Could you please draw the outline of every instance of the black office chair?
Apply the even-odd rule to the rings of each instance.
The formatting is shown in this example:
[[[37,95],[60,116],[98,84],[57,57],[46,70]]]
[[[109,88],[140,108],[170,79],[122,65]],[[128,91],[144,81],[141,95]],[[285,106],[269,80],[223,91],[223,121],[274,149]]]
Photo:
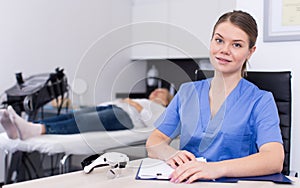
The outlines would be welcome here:
[[[280,121],[280,125],[285,153],[285,156],[282,173],[286,175],[290,175],[290,149],[291,143],[290,139],[291,135],[291,71],[275,72],[256,72],[248,71],[245,78],[256,85],[261,89],[266,90],[272,92],[278,109]],[[195,73],[195,80],[199,80],[214,76],[213,75],[213,71],[201,70],[197,70]]]

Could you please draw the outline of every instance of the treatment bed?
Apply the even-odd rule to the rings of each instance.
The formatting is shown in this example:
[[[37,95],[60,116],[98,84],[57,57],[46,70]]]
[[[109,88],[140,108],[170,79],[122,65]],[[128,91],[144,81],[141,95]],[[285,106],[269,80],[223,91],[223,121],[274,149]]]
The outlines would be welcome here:
[[[5,181],[7,181],[9,168],[9,156],[17,151],[22,152],[30,153],[31,152],[38,152],[42,154],[53,155],[57,154],[61,154],[59,165],[59,173],[64,173],[68,171],[68,169],[66,161],[73,155],[91,155],[97,153],[103,153],[109,150],[120,148],[131,147],[144,147],[146,140],[150,134],[154,127],[147,127],[143,128],[134,128],[130,130],[111,131],[107,132],[102,131],[96,132],[89,132],[80,134],[60,135],[43,135],[25,140],[15,139],[17,140],[12,140],[7,137],[6,133],[0,133],[0,150],[5,151]]]

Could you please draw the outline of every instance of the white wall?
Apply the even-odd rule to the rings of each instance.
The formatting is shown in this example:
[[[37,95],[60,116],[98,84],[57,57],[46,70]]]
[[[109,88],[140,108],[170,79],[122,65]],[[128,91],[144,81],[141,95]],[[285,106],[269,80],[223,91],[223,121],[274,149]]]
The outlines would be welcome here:
[[[14,73],[17,71],[23,72],[24,77],[39,73],[52,71],[58,66],[65,68],[70,84],[79,71],[84,72],[84,77],[88,82],[92,73],[100,74],[100,70],[105,64],[117,68],[121,67],[120,64],[124,65],[129,62],[129,50],[124,50],[118,53],[115,51],[127,44],[130,40],[130,34],[128,29],[121,32],[117,33],[117,38],[112,38],[109,34],[117,28],[131,22],[131,0],[91,0],[87,1],[81,0],[28,0],[24,1],[18,0],[0,0],[0,21],[1,25],[0,36],[0,47],[1,51],[0,62],[2,68],[0,70],[0,91],[3,91],[15,83]],[[95,85],[91,85],[86,94],[86,103],[92,103],[90,95],[94,95],[93,101],[98,102],[106,99],[110,94],[102,90],[100,95],[91,94],[91,92],[97,92]],[[108,74],[115,75],[119,69],[113,69]],[[90,51],[96,52],[97,56],[89,55]],[[105,77],[101,79],[111,80],[111,77]],[[84,70],[78,70],[81,64]],[[92,65],[86,66],[88,60]],[[105,58],[113,56],[109,61]],[[101,46],[101,49],[95,47],[96,45]]]
[[[145,67],[141,64],[128,64],[130,53],[126,45],[130,43],[130,28],[123,26],[131,22],[131,0],[25,0],[0,0],[0,84],[0,93],[15,83],[14,73],[18,70],[23,72],[24,76],[51,71],[58,66],[65,68],[70,84],[75,77],[82,77],[90,83],[88,90],[84,97],[84,102],[89,103],[100,102],[112,97],[112,91],[126,91],[131,85],[118,84],[114,82],[127,78],[123,73],[139,73],[131,81],[144,76]],[[292,80],[293,84],[292,151],[291,166],[292,170],[300,171],[300,150],[296,149],[300,139],[297,134],[300,130],[300,118],[296,112],[300,110],[300,89],[294,86],[300,81],[300,68],[298,64],[300,60],[299,52],[300,42],[285,42],[263,43],[263,1],[259,0],[246,1],[242,0],[236,0],[236,9],[242,9],[251,13],[257,21],[259,26],[259,36],[257,44],[257,50],[250,61],[251,69],[256,70],[292,70],[293,74]],[[0,182],[3,181],[3,166],[0,153]]]
[[[258,0],[247,1],[243,0],[237,0],[237,8],[248,12],[252,14],[255,18],[258,24],[259,28],[259,37],[257,43],[257,49],[255,53],[250,60],[251,69],[258,70],[291,70],[292,72],[292,138],[291,166],[291,169],[300,172],[300,152],[299,147],[300,139],[299,135],[297,135],[300,131],[300,117],[298,113],[300,109],[300,88],[295,86],[300,84],[300,58],[299,53],[300,45],[300,41],[286,42],[275,42],[269,43],[263,42],[263,5],[264,1]]]
[[[89,85],[88,91],[84,99],[88,103],[103,101],[108,99],[112,94],[111,86],[113,81],[112,76],[118,74],[120,69],[128,64],[130,60],[130,55],[129,51],[125,49],[118,53],[116,52],[130,41],[130,34],[127,29],[123,32],[118,32],[117,38],[107,37],[107,33],[110,33],[118,27],[131,23],[131,0],[27,0],[0,0],[0,94],[15,84],[15,78],[14,74],[17,70],[23,72],[24,77],[30,76],[35,74],[54,71],[57,66],[64,68],[70,83],[72,83],[78,72],[83,73],[80,76],[88,81],[92,74],[99,75],[100,69],[95,69],[107,66],[109,70],[103,69],[108,73],[100,78],[103,80],[97,80],[97,84],[104,83],[103,90],[99,91],[94,89],[97,85]],[[0,182],[3,182],[3,156],[0,152]],[[122,84],[122,88],[113,88],[113,91],[128,89]],[[98,54],[97,56],[90,56],[88,51],[92,51]],[[114,56],[108,62],[105,58],[110,56]],[[101,43],[101,48],[92,48]],[[1,125],[0,132],[4,131]],[[128,72],[132,72],[131,68]]]

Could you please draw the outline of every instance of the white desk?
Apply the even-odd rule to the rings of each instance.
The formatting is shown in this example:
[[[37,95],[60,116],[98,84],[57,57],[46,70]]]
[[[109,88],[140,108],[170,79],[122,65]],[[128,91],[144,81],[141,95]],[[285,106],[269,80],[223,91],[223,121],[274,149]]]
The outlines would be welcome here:
[[[107,188],[105,187],[114,188],[151,188],[155,187],[156,188],[163,187],[168,188],[185,186],[191,188],[195,187],[216,188],[232,187],[245,188],[285,188],[294,187],[300,188],[300,182],[298,178],[291,178],[295,182],[291,185],[279,184],[275,184],[272,182],[250,181],[240,181],[237,183],[222,183],[202,182],[198,182],[191,184],[177,184],[167,181],[135,180],[135,176],[140,162],[139,160],[130,162],[124,170],[120,177],[113,179],[108,179],[106,174],[108,167],[103,167],[95,169],[92,173],[86,174],[82,171],[70,173],[44,178],[14,184],[6,185],[2,188],[20,188],[18,187],[26,188],[30,188],[41,187],[45,188],[64,187],[70,187],[74,188],[79,187],[87,187],[91,188],[96,187]]]

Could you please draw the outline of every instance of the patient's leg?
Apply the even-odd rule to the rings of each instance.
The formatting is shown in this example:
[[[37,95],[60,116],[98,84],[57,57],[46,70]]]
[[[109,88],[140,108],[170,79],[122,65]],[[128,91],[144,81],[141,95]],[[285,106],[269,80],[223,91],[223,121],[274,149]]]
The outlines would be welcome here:
[[[5,130],[7,135],[10,139],[17,139],[18,137],[18,132],[16,127],[11,121],[9,117],[9,114],[6,109],[1,109],[0,112],[0,120],[1,120],[0,122]]]
[[[50,117],[40,120],[33,122],[36,123],[46,124],[49,123],[54,123],[52,122],[56,123],[60,121],[64,121],[66,120],[73,119],[74,117],[73,113],[70,113],[66,114],[61,114],[56,116]]]
[[[28,138],[38,136],[42,134],[43,126],[42,124],[34,123],[29,122],[25,120],[17,114],[11,106],[9,106],[7,110],[9,114],[10,119],[12,122],[16,127],[18,131],[20,139],[24,140]]]

